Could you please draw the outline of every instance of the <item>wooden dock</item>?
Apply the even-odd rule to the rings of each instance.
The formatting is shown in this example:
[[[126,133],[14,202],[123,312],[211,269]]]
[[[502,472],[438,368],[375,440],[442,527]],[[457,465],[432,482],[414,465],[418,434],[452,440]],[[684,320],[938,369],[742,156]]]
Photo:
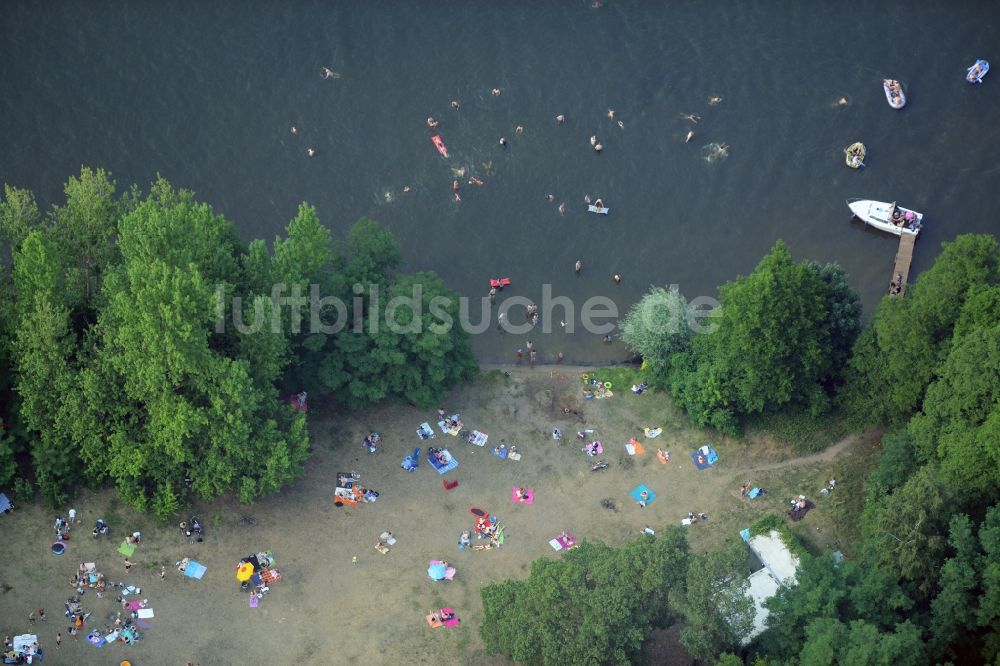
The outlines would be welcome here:
[[[912,260],[915,243],[917,236],[915,235],[903,233],[901,234],[898,248],[895,259],[891,282],[899,283],[899,291],[897,295],[902,296],[905,292],[908,281],[908,275]]]

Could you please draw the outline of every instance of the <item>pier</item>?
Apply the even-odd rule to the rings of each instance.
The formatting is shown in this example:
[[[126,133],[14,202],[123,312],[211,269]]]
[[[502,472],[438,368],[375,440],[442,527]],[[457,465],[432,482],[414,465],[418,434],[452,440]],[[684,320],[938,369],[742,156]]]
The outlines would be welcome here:
[[[905,292],[908,281],[908,275],[912,259],[915,243],[917,236],[912,234],[902,233],[900,238],[890,282],[898,282],[899,287],[898,296],[902,296]]]

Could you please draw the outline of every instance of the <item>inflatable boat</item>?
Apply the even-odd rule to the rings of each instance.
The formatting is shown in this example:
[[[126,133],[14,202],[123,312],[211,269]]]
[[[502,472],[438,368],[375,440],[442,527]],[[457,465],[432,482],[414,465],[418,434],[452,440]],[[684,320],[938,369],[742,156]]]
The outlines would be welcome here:
[[[979,84],[988,72],[989,70],[989,62],[985,60],[979,59],[967,71],[966,80],[972,84]]]
[[[906,98],[900,83],[897,80],[883,79],[883,87],[887,101],[892,108],[896,109],[900,109],[904,107],[906,103]]]
[[[866,155],[866,148],[864,144],[860,142],[855,142],[845,149],[845,162],[847,166],[854,169],[858,169],[865,166],[864,162]]]

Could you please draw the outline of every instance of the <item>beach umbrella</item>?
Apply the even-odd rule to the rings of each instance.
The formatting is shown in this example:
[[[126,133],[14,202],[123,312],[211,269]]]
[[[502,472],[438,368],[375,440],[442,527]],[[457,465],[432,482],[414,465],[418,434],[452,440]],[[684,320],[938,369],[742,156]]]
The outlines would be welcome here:
[[[440,564],[434,564],[429,567],[427,571],[429,576],[434,580],[438,581],[444,579],[446,575],[446,567]]]
[[[254,571],[253,565],[247,562],[243,562],[237,569],[236,576],[237,580],[242,583],[250,579]]]

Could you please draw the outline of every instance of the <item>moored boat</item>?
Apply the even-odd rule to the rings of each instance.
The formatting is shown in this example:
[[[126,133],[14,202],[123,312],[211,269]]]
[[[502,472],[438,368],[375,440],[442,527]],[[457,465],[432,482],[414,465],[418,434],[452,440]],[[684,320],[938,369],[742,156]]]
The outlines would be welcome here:
[[[901,85],[898,80],[887,79],[883,79],[883,86],[887,101],[892,108],[897,109],[901,109],[906,103],[906,99]]]
[[[864,161],[866,157],[866,146],[861,142],[855,142],[845,149],[845,162],[847,166],[854,169],[858,169],[865,166]]]
[[[983,79],[989,70],[989,62],[979,58],[967,71],[966,79],[969,83],[974,84],[981,83]]]
[[[917,235],[921,232],[923,214],[912,210],[897,206],[895,202],[889,203],[870,200],[850,199],[847,203],[853,214],[866,224],[891,234],[899,236],[903,234]]]

